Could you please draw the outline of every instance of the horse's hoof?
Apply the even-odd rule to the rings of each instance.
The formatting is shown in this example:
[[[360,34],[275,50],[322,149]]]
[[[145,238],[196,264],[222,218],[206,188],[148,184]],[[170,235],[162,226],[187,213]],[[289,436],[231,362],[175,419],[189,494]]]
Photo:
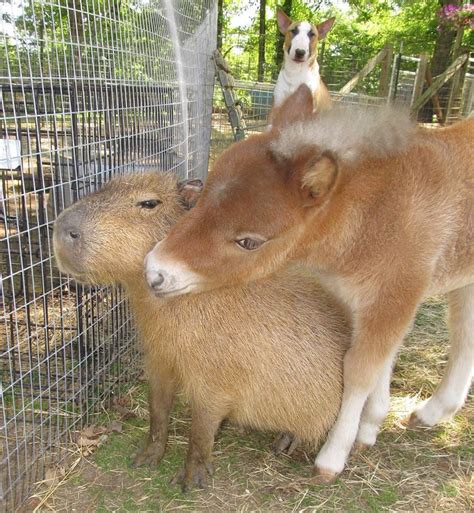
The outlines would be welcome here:
[[[332,484],[337,480],[338,474],[332,471],[325,469],[314,467],[313,472],[313,476],[310,480],[310,484],[323,485],[328,485]]]
[[[372,445],[361,442],[356,441],[354,444],[352,452],[355,454],[366,452],[368,450],[372,447]]]

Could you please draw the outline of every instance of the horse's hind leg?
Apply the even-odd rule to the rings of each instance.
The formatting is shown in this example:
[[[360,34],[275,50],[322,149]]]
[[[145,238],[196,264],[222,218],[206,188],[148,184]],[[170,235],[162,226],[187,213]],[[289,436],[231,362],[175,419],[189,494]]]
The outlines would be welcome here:
[[[415,425],[433,426],[442,420],[450,418],[465,402],[474,374],[474,284],[449,292],[449,322],[451,346],[448,364],[444,377],[432,397],[413,413],[410,419],[410,424]]]

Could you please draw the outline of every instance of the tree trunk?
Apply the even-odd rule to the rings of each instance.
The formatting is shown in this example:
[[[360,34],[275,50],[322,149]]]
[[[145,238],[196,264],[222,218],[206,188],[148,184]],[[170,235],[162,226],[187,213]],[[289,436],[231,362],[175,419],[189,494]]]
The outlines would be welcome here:
[[[279,29],[277,27],[277,32],[278,36],[276,45],[275,50],[275,67],[272,74],[272,79],[276,80],[281,67],[283,63],[284,51],[283,52],[284,35],[280,33]],[[292,0],[285,0],[281,5],[283,10],[287,15],[291,17],[292,4]]]
[[[217,22],[217,49],[220,51],[222,48],[223,34],[224,16],[223,9],[223,4],[224,0],[218,0]]]
[[[432,59],[431,58],[430,69],[432,77],[434,78],[444,71],[449,65],[452,60],[452,51],[457,32],[456,27],[443,26],[442,30],[440,31],[436,41]],[[450,81],[441,88],[438,94],[440,104],[443,114],[446,108],[449,94]],[[431,121],[433,114],[433,107],[431,99],[420,112],[419,121]],[[457,5],[463,3],[459,0],[440,0],[440,9],[448,4]]]
[[[259,30],[258,53],[258,81],[263,81],[264,79],[265,49],[266,21],[266,0],[260,0],[259,25]]]
[[[432,59],[431,62],[431,72],[434,77],[443,72],[449,65],[451,58],[451,53],[453,44],[458,30],[454,27],[444,26],[440,32],[436,41]],[[459,0],[440,0],[440,7],[443,7],[449,4],[455,5],[459,5]]]

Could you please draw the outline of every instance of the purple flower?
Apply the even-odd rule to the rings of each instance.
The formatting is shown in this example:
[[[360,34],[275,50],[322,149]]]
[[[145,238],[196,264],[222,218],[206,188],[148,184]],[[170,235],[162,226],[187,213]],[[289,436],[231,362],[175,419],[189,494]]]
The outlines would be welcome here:
[[[450,25],[457,28],[463,27],[474,28],[474,5],[470,4],[466,4],[462,6],[457,6],[452,4],[448,4],[440,9],[437,13],[439,20],[438,31],[442,31],[446,27]]]
[[[444,11],[448,13],[449,12],[456,11],[460,8],[457,5],[449,4],[444,7]]]

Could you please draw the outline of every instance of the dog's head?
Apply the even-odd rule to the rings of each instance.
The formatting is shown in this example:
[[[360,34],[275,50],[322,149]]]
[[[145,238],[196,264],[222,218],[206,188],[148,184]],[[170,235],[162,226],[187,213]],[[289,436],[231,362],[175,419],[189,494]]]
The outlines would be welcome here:
[[[285,36],[284,47],[285,54],[288,58],[297,63],[302,63],[315,60],[317,53],[317,45],[318,41],[324,38],[334,24],[335,18],[333,17],[317,25],[312,24],[306,21],[296,22],[289,17],[279,8],[277,11],[277,21],[280,32]]]

